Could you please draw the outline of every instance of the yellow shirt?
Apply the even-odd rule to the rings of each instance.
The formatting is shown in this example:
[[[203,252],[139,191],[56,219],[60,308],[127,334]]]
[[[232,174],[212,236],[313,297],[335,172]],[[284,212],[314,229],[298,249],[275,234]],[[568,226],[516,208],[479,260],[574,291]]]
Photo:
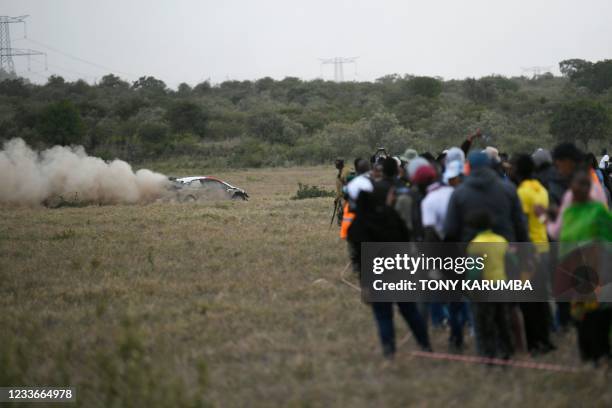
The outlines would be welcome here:
[[[503,237],[490,230],[487,230],[480,233],[472,240],[468,246],[467,251],[469,255],[480,256],[484,257],[484,269],[482,275],[482,280],[507,280],[507,276],[505,270],[505,257],[508,247],[508,241]]]
[[[530,179],[522,182],[516,190],[521,202],[523,211],[527,215],[529,237],[535,245],[538,253],[549,252],[549,247],[545,221],[545,213],[549,205],[549,199],[547,190],[536,179]]]

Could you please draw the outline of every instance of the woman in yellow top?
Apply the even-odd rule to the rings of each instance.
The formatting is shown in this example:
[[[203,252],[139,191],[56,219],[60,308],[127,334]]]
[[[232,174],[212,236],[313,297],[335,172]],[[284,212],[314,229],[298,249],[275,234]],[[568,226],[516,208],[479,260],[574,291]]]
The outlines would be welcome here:
[[[537,259],[535,271],[529,278],[532,285],[538,293],[548,293],[550,270],[549,245],[546,227],[547,218],[546,216],[549,205],[549,195],[545,187],[534,177],[535,165],[531,156],[524,154],[512,156],[509,175],[511,179],[517,186],[517,194],[520,200],[523,212],[527,221],[529,240],[534,243]],[[528,351],[534,354],[546,353],[556,348],[550,340],[550,332],[552,316],[548,303],[544,302],[529,302],[520,304],[523,318]]]

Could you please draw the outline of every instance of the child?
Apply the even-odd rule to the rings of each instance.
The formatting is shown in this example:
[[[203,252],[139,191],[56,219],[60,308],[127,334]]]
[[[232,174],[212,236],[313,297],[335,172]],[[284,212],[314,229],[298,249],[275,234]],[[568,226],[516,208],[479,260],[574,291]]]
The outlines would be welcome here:
[[[502,302],[473,302],[478,349],[481,355],[491,358],[500,357],[504,359],[509,359],[513,352],[510,319],[510,309],[509,304]],[[467,220],[469,226],[478,232],[468,246],[468,255],[481,255],[486,254],[485,267],[480,279],[487,280],[507,280],[505,268],[505,259],[508,246],[508,241],[500,235],[496,234],[491,230],[492,222],[490,214],[484,210],[471,213]]]

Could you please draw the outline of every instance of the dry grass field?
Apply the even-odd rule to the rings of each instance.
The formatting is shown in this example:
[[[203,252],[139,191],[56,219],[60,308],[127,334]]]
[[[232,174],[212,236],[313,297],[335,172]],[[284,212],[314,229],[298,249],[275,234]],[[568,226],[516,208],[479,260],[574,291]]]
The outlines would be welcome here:
[[[0,385],[75,385],[79,407],[298,406],[612,406],[612,380],[601,371],[579,365],[573,332],[554,339],[561,349],[539,361],[582,367],[581,373],[561,373],[518,368],[496,368],[412,357],[409,352],[417,348],[411,339],[401,347],[394,363],[387,365],[382,360],[371,311],[361,302],[359,294],[337,278],[347,261],[345,242],[338,240],[337,229],[327,230],[333,201],[329,198],[290,200],[300,182],[333,188],[334,169],[326,167],[226,171],[214,174],[250,192],[250,202],[221,201],[195,204],[161,204],[49,209],[43,208],[0,208]],[[433,330],[434,349],[447,352],[445,331]],[[407,334],[403,322],[396,318],[400,338]],[[184,169],[184,175],[201,173],[193,169]]]

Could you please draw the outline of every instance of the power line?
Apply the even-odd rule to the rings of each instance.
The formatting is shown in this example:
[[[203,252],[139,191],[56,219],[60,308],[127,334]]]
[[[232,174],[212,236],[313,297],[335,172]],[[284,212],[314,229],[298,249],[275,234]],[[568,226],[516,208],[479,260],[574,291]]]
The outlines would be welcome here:
[[[46,65],[50,67],[55,67],[55,68],[65,72],[77,75],[80,77],[83,77],[83,79],[87,78],[96,79],[96,76],[77,71],[66,68],[55,64],[47,63]],[[36,59],[32,58],[32,61],[37,62],[35,63],[43,64],[43,62]]]
[[[48,80],[48,76],[41,75],[40,73],[43,72],[50,72],[47,70],[43,70],[45,71],[28,71],[27,75],[33,75],[39,77],[43,79]]]
[[[54,64],[46,64],[41,61],[34,59],[32,59],[34,62],[45,66],[45,70],[33,71],[30,70],[20,73],[20,76],[28,76],[33,75],[46,80],[52,75],[56,75],[66,77],[66,73],[68,73],[69,77],[73,77],[77,79],[88,79],[95,83],[96,77],[91,75],[76,71],[71,70]],[[50,69],[47,67],[54,67],[55,69],[48,70]],[[57,71],[57,70],[65,72],[63,74]],[[46,71],[47,75],[41,75],[41,73],[45,73]]]
[[[135,78],[139,77],[136,75],[124,72],[90,61],[84,59],[65,52],[36,40],[28,37],[26,40],[55,52],[66,57],[95,67],[104,71],[113,72]]]
[[[44,70],[40,71],[28,71],[20,76],[28,77],[32,75],[42,79],[46,81],[50,80],[48,79],[53,75],[62,76],[60,72],[53,70]],[[46,73],[44,72],[48,73],[45,75],[41,75],[41,73]]]

